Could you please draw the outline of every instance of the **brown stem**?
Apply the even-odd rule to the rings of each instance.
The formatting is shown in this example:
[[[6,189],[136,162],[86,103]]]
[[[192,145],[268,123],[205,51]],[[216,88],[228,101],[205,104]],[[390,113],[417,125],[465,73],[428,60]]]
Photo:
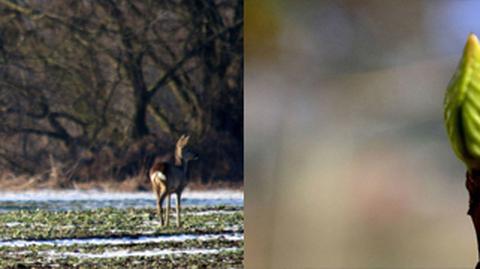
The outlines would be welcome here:
[[[466,186],[470,196],[469,203],[469,208],[468,213],[471,217],[473,222],[476,234],[477,240],[477,244],[478,256],[480,260],[480,201],[480,171],[476,170],[472,171],[468,171],[466,175]],[[476,265],[475,269],[480,269],[480,261]]]

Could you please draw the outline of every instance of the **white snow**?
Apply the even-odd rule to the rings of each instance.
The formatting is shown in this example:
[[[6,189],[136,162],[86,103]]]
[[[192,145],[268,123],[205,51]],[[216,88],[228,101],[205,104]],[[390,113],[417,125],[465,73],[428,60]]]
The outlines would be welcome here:
[[[234,211],[218,210],[205,210],[207,211],[195,212],[187,212],[183,213],[186,215],[195,216],[202,216],[215,214],[218,215],[228,215],[238,213],[238,211]]]
[[[0,241],[0,247],[25,247],[35,245],[68,246],[77,244],[82,245],[86,244],[95,245],[110,245],[133,244],[155,243],[162,242],[177,242],[189,240],[197,240],[201,241],[218,240],[222,238],[226,240],[235,241],[243,240],[243,233],[222,233],[220,234],[184,234],[170,235],[148,236],[143,236],[136,238],[129,237],[115,238],[86,238],[78,239],[74,238],[70,239],[40,240],[12,240]]]
[[[152,192],[106,192],[94,190],[37,190],[33,191],[9,192],[0,192],[0,202],[13,201],[49,201],[53,200],[60,201],[85,200],[95,201],[102,200],[118,200],[145,199],[154,200],[155,198]],[[187,189],[182,195],[182,198],[193,199],[243,199],[243,191],[231,190],[192,191]]]

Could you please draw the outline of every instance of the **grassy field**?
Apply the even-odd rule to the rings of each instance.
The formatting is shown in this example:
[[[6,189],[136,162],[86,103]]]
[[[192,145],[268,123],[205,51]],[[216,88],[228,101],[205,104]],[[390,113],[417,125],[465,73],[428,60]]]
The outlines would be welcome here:
[[[62,268],[66,267],[85,268],[113,268],[241,268],[243,257],[243,208],[233,206],[222,206],[208,207],[186,207],[183,212],[183,228],[177,228],[172,224],[168,227],[161,227],[154,209],[124,209],[104,208],[92,210],[76,211],[17,210],[0,214],[0,267],[5,268],[11,267],[22,268],[34,267],[39,268]]]

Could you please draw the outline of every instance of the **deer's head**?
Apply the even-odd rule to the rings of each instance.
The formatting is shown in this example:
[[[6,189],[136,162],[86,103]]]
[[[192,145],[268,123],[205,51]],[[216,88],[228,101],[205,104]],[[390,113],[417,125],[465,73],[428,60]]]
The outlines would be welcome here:
[[[183,135],[178,139],[178,140],[176,144],[175,153],[175,164],[178,165],[182,165],[180,164],[190,161],[199,159],[198,158],[198,154],[187,148],[185,148],[187,145],[189,140],[189,136]]]
[[[197,160],[199,159],[199,155],[196,153],[188,149],[185,149],[182,158],[183,162],[194,161],[192,160]]]

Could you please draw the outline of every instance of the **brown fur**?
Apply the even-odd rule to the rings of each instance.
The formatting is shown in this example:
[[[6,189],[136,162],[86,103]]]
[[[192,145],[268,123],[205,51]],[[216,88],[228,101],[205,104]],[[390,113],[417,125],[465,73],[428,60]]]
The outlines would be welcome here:
[[[167,225],[169,224],[170,198],[171,194],[175,192],[176,196],[177,226],[180,226],[180,212],[181,208],[180,206],[181,194],[187,183],[185,176],[178,176],[181,172],[183,168],[182,159],[182,151],[188,142],[189,136],[182,135],[176,144],[175,153],[175,164],[163,162],[157,159],[155,161],[149,172],[149,176],[152,184],[152,188],[157,198],[157,213],[160,217],[162,227],[164,225],[163,202],[167,198],[167,202],[165,216]],[[163,173],[163,177],[158,172]]]
[[[151,167],[149,175],[150,174],[154,173],[152,172],[161,171],[163,173],[165,172],[165,168],[166,164],[162,162],[157,162]]]

